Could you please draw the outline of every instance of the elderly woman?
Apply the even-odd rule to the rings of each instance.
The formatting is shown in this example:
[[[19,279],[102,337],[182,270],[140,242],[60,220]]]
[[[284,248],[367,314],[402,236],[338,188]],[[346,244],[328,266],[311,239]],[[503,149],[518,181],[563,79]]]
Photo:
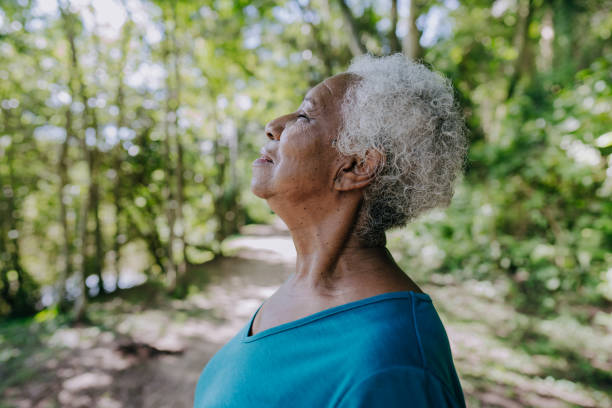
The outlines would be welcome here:
[[[245,327],[216,354],[203,371],[196,390],[194,407],[465,407],[461,386],[455,371],[446,333],[429,296],[401,270],[385,247],[385,230],[403,225],[429,208],[448,204],[453,194],[453,181],[462,169],[467,146],[463,122],[454,100],[451,85],[439,75],[399,54],[380,58],[366,56],[355,59],[347,72],[327,79],[309,91],[297,111],[272,120],[264,129],[268,140],[253,164],[252,188],[288,226],[297,251],[297,267],[282,286],[262,304]]]

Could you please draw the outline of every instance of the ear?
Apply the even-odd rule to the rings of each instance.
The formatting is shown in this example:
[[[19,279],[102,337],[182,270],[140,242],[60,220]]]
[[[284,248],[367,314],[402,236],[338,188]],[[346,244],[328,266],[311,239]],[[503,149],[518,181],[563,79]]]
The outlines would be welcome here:
[[[349,191],[364,188],[371,183],[376,174],[378,169],[384,164],[384,155],[376,149],[369,149],[366,153],[365,159],[357,159],[353,157],[347,157],[338,171],[334,183],[335,189],[339,191]]]

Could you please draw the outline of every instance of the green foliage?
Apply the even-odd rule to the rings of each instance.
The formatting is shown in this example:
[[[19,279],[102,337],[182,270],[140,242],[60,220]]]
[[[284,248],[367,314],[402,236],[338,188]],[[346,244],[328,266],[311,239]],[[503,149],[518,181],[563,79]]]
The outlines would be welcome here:
[[[408,274],[432,294],[453,340],[454,354],[470,406],[487,404],[538,406],[546,403],[609,406],[612,281],[612,3],[608,0],[468,0],[462,1],[414,0],[415,16],[407,15],[407,2],[399,2],[399,25],[391,26],[391,3],[371,0],[255,0],[121,0],[61,1],[5,0],[0,3],[0,318],[0,392],[20,388],[25,395],[47,380],[56,362],[79,359],[63,340],[78,335],[90,351],[90,337],[115,336],[114,328],[134,319],[165,332],[168,321],[183,325],[190,317],[223,323],[202,288],[229,274],[233,287],[237,268],[253,269],[253,263],[204,263],[231,251],[223,241],[245,224],[273,221],[268,205],[249,192],[251,164],[265,140],[264,125],[268,120],[296,109],[309,87],[345,69],[359,46],[377,55],[390,52],[394,32],[405,41],[413,22],[421,32],[422,61],[452,79],[470,131],[469,162],[449,209],[435,209],[405,228],[388,233],[389,248]],[[72,314],[97,327],[68,326]],[[560,401],[543,398],[562,394]],[[351,10],[343,15],[342,2]]]
[[[520,57],[512,45],[517,32],[506,28],[520,18],[510,8],[496,18],[486,4],[477,7],[455,10],[457,27],[453,37],[430,50],[427,56],[434,66],[439,66],[455,79],[461,93],[469,98],[467,105],[479,119],[470,121],[473,136],[467,173],[450,208],[444,213],[436,213],[408,228],[411,232],[404,241],[400,232],[393,234],[395,247],[401,252],[401,245],[414,245],[413,238],[420,235],[417,247],[426,248],[424,255],[414,249],[405,256],[404,262],[408,270],[423,268],[469,278],[492,280],[507,279],[512,285],[507,295],[522,309],[540,312],[555,312],[560,302],[603,302],[612,300],[610,280],[612,267],[612,218],[611,137],[612,79],[611,75],[612,49],[604,47],[587,62],[589,55],[565,55],[565,62],[558,58],[554,63],[573,70],[572,76],[565,78],[559,73],[558,66],[536,67],[533,53],[544,40],[533,26],[527,39],[532,60],[528,70],[522,73],[521,90],[508,99],[504,91],[510,78],[498,71],[512,72],[510,62]],[[531,24],[542,30],[549,9],[536,1]],[[575,38],[576,32],[557,32],[557,41],[597,43],[592,32],[585,38]],[[583,8],[574,18],[579,21],[596,19],[593,9]],[[588,63],[583,69],[576,71],[576,60]],[[438,256],[439,261],[423,262],[426,256]],[[608,22],[605,36],[609,37],[612,25]],[[479,30],[485,23],[489,30]]]
[[[5,1],[0,8],[0,183],[4,191],[0,205],[1,315],[18,314],[32,314],[40,307],[38,287],[42,287],[44,306],[82,298],[85,292],[113,291],[125,271],[164,285],[179,297],[188,292],[179,276],[187,267],[221,253],[221,242],[245,223],[270,221],[271,211],[249,192],[250,164],[264,140],[263,127],[269,119],[295,109],[308,87],[346,68],[351,56],[351,39],[377,55],[389,51],[391,31],[403,35],[411,21],[400,6],[399,27],[390,27],[389,5],[367,0],[347,3],[352,12],[343,15],[340,1],[197,1],[108,2],[116,18],[108,19],[98,4],[60,2],[61,10],[38,2]],[[509,281],[508,296],[524,309],[553,312],[566,300],[601,303],[612,300],[611,118],[611,3],[529,0],[494,2],[477,0],[462,2],[418,1],[416,26],[431,31],[437,14],[439,27],[452,26],[451,32],[427,42],[422,59],[452,79],[468,122],[472,144],[467,171],[448,212],[435,212],[389,238],[408,271],[437,271],[457,277]],[[84,288],[84,280],[97,275],[97,290]],[[347,28],[351,20],[357,31],[352,39]]]

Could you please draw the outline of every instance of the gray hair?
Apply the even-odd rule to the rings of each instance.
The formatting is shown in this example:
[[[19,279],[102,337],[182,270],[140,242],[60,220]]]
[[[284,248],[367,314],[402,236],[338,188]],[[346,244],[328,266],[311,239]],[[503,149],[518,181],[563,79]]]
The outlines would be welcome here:
[[[385,57],[361,56],[354,59],[347,71],[359,78],[346,92],[341,108],[343,125],[335,141],[335,145],[339,152],[363,160],[370,149],[378,150],[384,157],[383,164],[378,168],[374,180],[366,189],[356,228],[359,236],[372,245],[380,244],[386,230],[404,225],[425,211],[435,207],[448,206],[454,193],[453,183],[463,167],[468,146],[466,130],[460,109],[454,100],[451,82],[421,64],[412,61],[400,54]]]

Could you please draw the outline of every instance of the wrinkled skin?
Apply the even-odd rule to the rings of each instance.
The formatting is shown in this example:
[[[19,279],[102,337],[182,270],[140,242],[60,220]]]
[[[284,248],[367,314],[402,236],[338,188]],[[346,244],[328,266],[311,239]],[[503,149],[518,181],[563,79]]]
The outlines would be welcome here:
[[[297,251],[296,270],[278,290],[267,300],[254,319],[252,334],[307,316],[325,309],[383,293],[398,291],[421,291],[418,287],[396,264],[385,246],[371,247],[361,241],[353,231],[363,197],[363,191],[373,179],[376,170],[384,158],[378,151],[369,151],[365,162],[341,155],[331,144],[341,125],[340,107],[345,91],[359,79],[350,74],[341,74],[327,79],[309,91],[297,111],[274,119],[266,125],[265,132],[269,140],[262,149],[262,156],[253,163],[252,191],[259,197],[266,199],[271,209],[288,225]]]

